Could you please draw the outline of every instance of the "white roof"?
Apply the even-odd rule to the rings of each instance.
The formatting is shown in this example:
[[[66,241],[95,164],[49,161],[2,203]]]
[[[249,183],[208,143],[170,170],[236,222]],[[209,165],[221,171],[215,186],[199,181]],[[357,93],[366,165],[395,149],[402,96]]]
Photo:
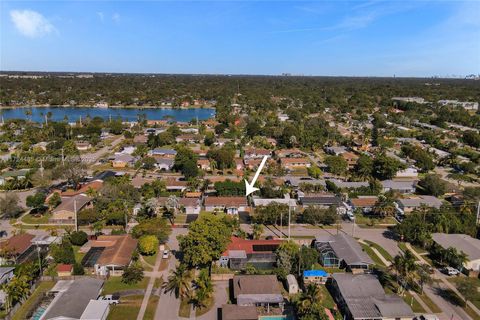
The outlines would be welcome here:
[[[80,318],[80,320],[100,320],[104,319],[104,315],[108,314],[109,308],[109,301],[101,300],[90,300],[90,301],[82,314]]]
[[[254,206],[266,206],[272,203],[285,204],[291,206],[296,206],[296,202],[295,199],[289,199],[281,198],[271,199],[253,198]]]
[[[50,291],[51,292],[64,292],[68,290],[71,285],[74,281],[75,280],[59,280],[55,285]]]

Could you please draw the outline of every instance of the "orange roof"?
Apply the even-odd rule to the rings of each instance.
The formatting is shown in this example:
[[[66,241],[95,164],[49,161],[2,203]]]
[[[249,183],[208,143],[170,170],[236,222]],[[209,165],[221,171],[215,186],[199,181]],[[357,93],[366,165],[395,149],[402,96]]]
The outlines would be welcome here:
[[[230,249],[231,250],[242,250],[246,252],[248,254],[255,253],[254,246],[259,245],[280,245],[282,242],[282,240],[249,240],[236,237],[232,236],[231,238],[231,242],[227,245],[227,250],[222,254],[223,256],[228,255]],[[265,253],[265,251],[261,251],[261,253]]]
[[[355,154],[351,152],[345,152],[341,154],[342,157],[347,160],[355,160],[359,158],[360,157]]]
[[[131,260],[133,253],[137,246],[137,240],[132,238],[131,235],[120,235],[100,236],[97,238],[101,241],[114,242],[114,244],[106,247],[96,262],[101,265],[118,265],[123,266],[128,265]]]
[[[377,197],[365,197],[363,198],[358,198],[350,199],[350,203],[351,202],[353,206],[358,207],[367,207],[374,206],[378,199]]]
[[[70,190],[72,189],[60,193],[60,196],[65,197],[69,197],[84,193],[85,193],[90,189],[97,191],[103,186],[103,182],[101,181],[96,180],[89,183],[83,185],[77,190]]]
[[[186,192],[185,195],[186,198],[200,198],[202,194],[201,192]]]
[[[71,272],[73,268],[73,265],[69,264],[60,264],[58,265],[57,266],[57,272]]]
[[[300,163],[308,164],[310,162],[305,158],[281,158],[280,160],[282,164]]]
[[[247,206],[247,202],[245,197],[206,197],[205,200],[205,206]]]
[[[15,235],[0,244],[0,249],[5,250],[9,252],[17,255],[21,254],[27,250],[31,245],[31,242],[34,237],[35,236],[27,233],[25,233],[21,234]]]

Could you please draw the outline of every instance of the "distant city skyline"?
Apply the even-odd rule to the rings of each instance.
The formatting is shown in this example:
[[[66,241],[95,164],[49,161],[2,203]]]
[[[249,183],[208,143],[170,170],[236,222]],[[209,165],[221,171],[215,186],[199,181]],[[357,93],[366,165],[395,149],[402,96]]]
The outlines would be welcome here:
[[[465,76],[480,73],[480,1],[265,1],[132,1],[1,1],[0,6],[0,70],[23,71],[132,73],[243,74],[278,75],[282,74],[322,76],[396,76],[400,77]]]

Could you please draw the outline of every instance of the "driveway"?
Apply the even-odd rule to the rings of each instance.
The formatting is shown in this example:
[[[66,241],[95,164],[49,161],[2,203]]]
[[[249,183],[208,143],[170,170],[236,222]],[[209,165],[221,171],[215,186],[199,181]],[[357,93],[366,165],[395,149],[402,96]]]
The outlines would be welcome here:
[[[180,299],[176,299],[174,294],[166,294],[162,292],[156,310],[154,319],[159,320],[172,320],[179,319],[178,314],[180,303]],[[163,275],[164,280],[167,280],[170,270],[175,270],[178,260],[175,254],[178,253],[179,249],[178,241],[176,237],[181,234],[186,234],[188,230],[185,228],[174,228],[169,238],[168,245],[172,254],[168,266],[166,270],[160,272],[161,275],[159,277]]]
[[[208,312],[203,315],[195,318],[198,320],[214,320],[218,319],[218,314],[219,310],[223,305],[227,303],[228,299],[228,294],[227,290],[229,286],[229,281],[215,281],[214,284],[215,293],[214,291],[215,305]]]

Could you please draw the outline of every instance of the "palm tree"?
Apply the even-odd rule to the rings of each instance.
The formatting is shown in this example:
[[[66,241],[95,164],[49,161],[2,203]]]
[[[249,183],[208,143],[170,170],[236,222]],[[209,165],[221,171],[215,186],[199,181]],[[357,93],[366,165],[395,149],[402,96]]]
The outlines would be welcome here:
[[[382,218],[388,216],[393,216],[396,210],[393,199],[389,197],[382,195],[380,196],[379,196],[378,200],[374,207],[374,212],[381,216]]]
[[[307,315],[314,314],[316,307],[319,302],[323,300],[323,296],[321,290],[317,285],[313,284],[309,284],[306,288],[305,292],[301,294],[299,299],[296,304],[298,310],[301,315]]]
[[[174,223],[175,217],[177,213],[177,211],[179,207],[179,198],[174,195],[170,195],[172,196],[169,196],[165,204],[170,214],[170,216],[169,218],[172,224]]]
[[[415,257],[409,249],[403,255],[399,255],[395,256],[393,263],[391,267],[396,271],[397,281],[400,285],[398,293],[402,293],[407,287],[407,285],[413,278],[415,270],[416,272],[417,266]]]
[[[204,308],[207,306],[207,302],[211,297],[214,291],[213,285],[207,269],[203,269],[200,273],[198,278],[194,281],[195,291],[195,295],[192,300],[194,304],[197,308]]]
[[[174,293],[176,298],[185,298],[189,296],[191,288],[190,287],[191,282],[189,278],[189,273],[185,265],[180,264],[176,270],[171,270],[166,282],[162,286],[165,293],[170,293],[170,294]]]
[[[424,285],[426,284],[430,284],[434,281],[433,280],[430,274],[430,266],[426,264],[422,264],[418,266],[417,270],[417,274],[421,289],[421,294],[423,294]]]

